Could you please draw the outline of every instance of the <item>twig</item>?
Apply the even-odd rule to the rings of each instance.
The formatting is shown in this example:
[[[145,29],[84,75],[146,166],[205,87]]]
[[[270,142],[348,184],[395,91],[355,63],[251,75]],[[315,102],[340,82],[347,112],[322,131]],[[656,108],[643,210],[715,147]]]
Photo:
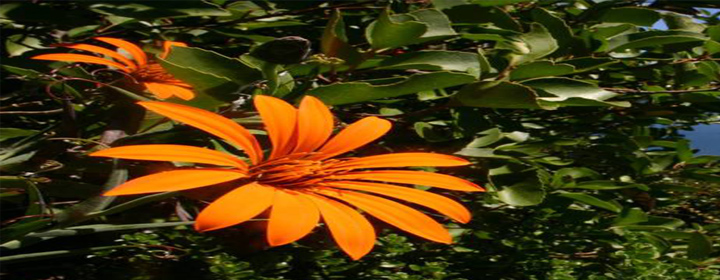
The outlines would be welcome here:
[[[6,106],[4,106],[0,107],[0,111],[7,109],[16,108],[26,107],[30,106],[39,105],[44,105],[42,101],[30,101],[32,102],[18,103],[13,104]]]
[[[9,115],[46,115],[62,113],[65,109],[52,109],[54,110],[38,111],[0,111],[0,114]]]

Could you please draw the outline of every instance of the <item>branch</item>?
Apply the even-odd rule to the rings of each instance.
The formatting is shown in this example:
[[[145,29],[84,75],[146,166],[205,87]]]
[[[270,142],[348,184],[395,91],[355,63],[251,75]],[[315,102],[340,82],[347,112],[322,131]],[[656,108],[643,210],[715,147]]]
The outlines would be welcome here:
[[[15,114],[16,115],[46,115],[62,113],[64,109],[52,109],[54,110],[38,111],[0,111],[0,114],[9,115]]]

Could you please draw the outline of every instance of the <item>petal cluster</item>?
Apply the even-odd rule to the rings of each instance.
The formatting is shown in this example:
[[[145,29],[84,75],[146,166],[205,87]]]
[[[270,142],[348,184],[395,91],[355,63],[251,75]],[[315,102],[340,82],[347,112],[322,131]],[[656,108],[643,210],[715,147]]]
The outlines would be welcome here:
[[[246,153],[250,164],[233,155],[203,148],[179,145],[143,145],[116,147],[93,153],[93,156],[140,160],[173,161],[214,165],[218,167],[181,169],[158,173],[138,178],[116,187],[105,194],[110,196],[186,190],[232,181],[238,181],[238,187],[219,197],[199,213],[195,226],[198,231],[215,230],[239,224],[269,210],[267,240],[270,245],[277,246],[293,242],[310,233],[322,219],[337,243],[352,259],[359,259],[370,251],[375,244],[375,229],[358,210],[407,232],[435,242],[452,243],[452,237],[442,225],[427,215],[399,201],[428,208],[464,224],[472,218],[469,211],[459,203],[444,196],[414,188],[410,185],[419,185],[450,190],[470,192],[485,191],[479,186],[461,178],[431,172],[392,169],[400,167],[437,166],[460,166],[470,164],[466,160],[453,156],[431,153],[398,153],[360,157],[336,158],[376,140],[392,128],[389,121],[374,117],[367,117],[349,125],[333,136],[334,120],[330,110],[318,99],[307,95],[297,108],[277,98],[266,96],[255,96],[254,103],[264,123],[272,148],[266,157],[255,137],[245,128],[226,118],[204,110],[177,104],[158,102],[138,102],[142,106],[158,114],[205,131],[226,141]]]
[[[95,39],[121,49],[130,54],[132,60],[115,51],[103,47],[87,44],[72,44],[64,46],[71,49],[90,52],[108,57],[104,58],[91,55],[72,53],[56,53],[39,55],[32,57],[32,59],[68,62],[79,62],[111,66],[131,75],[141,83],[150,92],[160,99],[164,99],[175,96],[185,100],[193,99],[195,95],[191,90],[191,86],[181,81],[176,79],[162,68],[160,64],[148,60],[148,56],[141,48],[134,44],[120,39],[105,37],[96,37]],[[169,53],[172,46],[187,46],[186,44],[178,42],[166,41],[163,46],[164,51],[159,58],[165,58]]]

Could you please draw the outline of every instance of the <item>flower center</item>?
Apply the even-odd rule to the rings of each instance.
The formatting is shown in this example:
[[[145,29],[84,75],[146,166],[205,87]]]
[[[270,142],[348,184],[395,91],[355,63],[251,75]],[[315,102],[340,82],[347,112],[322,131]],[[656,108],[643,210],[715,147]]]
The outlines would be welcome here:
[[[170,74],[158,63],[150,62],[144,67],[140,69],[133,73],[139,80],[148,81],[153,81],[167,83],[183,83],[176,79]]]
[[[262,184],[270,184],[276,187],[297,188],[308,187],[323,180],[327,176],[337,173],[339,170],[330,170],[329,167],[335,164],[338,160],[327,160],[323,161],[302,159],[301,155],[290,155],[285,157],[271,160],[252,167],[249,171],[249,177]]]

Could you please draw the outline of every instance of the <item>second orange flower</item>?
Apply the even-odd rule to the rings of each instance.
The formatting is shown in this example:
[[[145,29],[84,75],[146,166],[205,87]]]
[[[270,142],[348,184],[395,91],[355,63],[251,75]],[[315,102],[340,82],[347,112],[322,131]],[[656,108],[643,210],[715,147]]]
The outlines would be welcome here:
[[[141,48],[134,44],[120,39],[105,37],[95,37],[96,40],[112,45],[129,53],[132,59],[127,58],[120,53],[106,48],[88,44],[74,44],[66,45],[65,47],[77,50],[86,51],[107,56],[109,59],[84,54],[68,53],[60,53],[37,55],[31,59],[70,62],[80,62],[110,66],[118,69],[130,75],[139,82],[150,92],[160,99],[164,99],[175,96],[185,100],[189,100],[195,97],[191,86],[181,81],[176,79],[170,74],[165,71],[159,63],[148,60],[148,56]],[[170,52],[172,46],[188,46],[184,43],[169,41],[164,41],[164,51],[159,58],[165,58]]]

